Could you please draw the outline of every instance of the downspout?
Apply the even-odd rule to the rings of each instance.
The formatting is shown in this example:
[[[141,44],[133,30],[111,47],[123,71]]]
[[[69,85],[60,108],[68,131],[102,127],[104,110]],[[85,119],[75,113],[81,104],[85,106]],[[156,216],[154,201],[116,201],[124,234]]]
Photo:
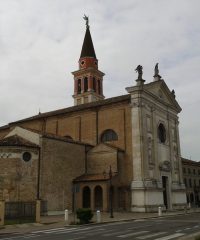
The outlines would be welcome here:
[[[38,163],[38,168],[37,183],[37,200],[41,199],[40,198],[40,173],[41,159],[41,150],[39,146],[39,150]]]
[[[98,133],[98,109],[96,109],[96,146],[99,142]]]

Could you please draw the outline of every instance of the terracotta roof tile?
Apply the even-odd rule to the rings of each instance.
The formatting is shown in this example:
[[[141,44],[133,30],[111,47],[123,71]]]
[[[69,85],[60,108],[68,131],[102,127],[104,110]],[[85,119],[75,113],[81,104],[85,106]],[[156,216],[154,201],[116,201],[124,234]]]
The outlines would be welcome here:
[[[109,176],[107,175],[104,176],[104,174],[86,174],[82,175],[78,177],[73,180],[74,182],[87,181],[104,181],[109,179]]]
[[[103,174],[84,174],[74,179],[73,182],[89,181],[105,181],[109,180],[109,174],[105,174],[101,173]],[[113,177],[117,175],[113,173]]]
[[[183,164],[191,165],[196,166],[200,166],[200,162],[194,161],[189,159],[183,158],[181,158]]]
[[[128,95],[124,95],[106,99],[84,104],[79,105],[66,108],[48,112],[39,114],[34,116],[10,123],[10,125],[19,123],[33,120],[38,119],[54,116],[61,115],[63,115],[67,113],[71,113],[73,112],[80,111],[102,106],[120,102],[123,101],[130,101],[130,94],[126,94]]]

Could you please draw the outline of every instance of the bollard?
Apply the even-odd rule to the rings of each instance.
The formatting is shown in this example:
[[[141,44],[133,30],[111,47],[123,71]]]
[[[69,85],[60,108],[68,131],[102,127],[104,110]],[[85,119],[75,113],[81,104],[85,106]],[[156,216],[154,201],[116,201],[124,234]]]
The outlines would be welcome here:
[[[188,207],[190,210],[191,206],[191,203],[189,202]]]
[[[96,214],[97,223],[100,223],[101,221],[101,213],[99,209],[98,211],[97,209]]]
[[[158,216],[162,216],[162,208],[160,207],[158,207]]]
[[[40,223],[41,219],[41,201],[40,200],[36,200],[36,223]]]
[[[65,211],[65,217],[64,215],[65,221],[67,224],[69,219],[69,214],[67,208]]]

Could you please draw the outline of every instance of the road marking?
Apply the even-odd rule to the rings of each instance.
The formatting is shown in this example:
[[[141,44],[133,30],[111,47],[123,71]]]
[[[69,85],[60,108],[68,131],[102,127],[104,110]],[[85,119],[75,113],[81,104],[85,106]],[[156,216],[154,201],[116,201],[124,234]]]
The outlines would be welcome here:
[[[180,229],[175,231],[176,233],[177,231],[177,233],[182,231],[184,231]]]
[[[94,230],[84,234],[87,236],[91,236],[97,234],[98,232],[101,233],[103,231],[105,231],[105,229],[97,229],[99,230]]]
[[[138,235],[150,232],[148,231],[139,231],[141,232],[130,233],[117,236],[117,237],[122,238],[126,238],[132,236]]]
[[[164,237],[153,239],[156,240],[167,240],[171,239],[185,235],[184,233],[177,233],[175,234],[169,235]]]
[[[56,229],[51,229],[38,232],[41,233],[46,234],[53,233],[66,232],[70,232],[75,230],[78,228],[60,228]]]
[[[42,233],[46,231],[50,231],[51,230],[51,231],[58,230],[67,229],[65,228],[54,228],[54,229],[50,229],[37,231],[30,232],[34,234],[35,233]]]
[[[27,239],[36,237],[41,236],[41,235],[36,234],[38,235],[33,234],[29,234],[31,235],[23,236],[24,239]]]
[[[73,240],[84,239],[86,237],[77,237],[75,238],[71,238],[67,240]]]
[[[5,238],[1,238],[1,240],[10,240],[20,238],[24,236],[21,235],[19,236],[11,237]]]
[[[192,229],[190,228],[185,228],[184,230],[186,231]]]
[[[135,220],[135,222],[139,222],[148,221],[145,219],[139,219]]]
[[[198,228],[200,226],[198,225],[197,225],[192,228]]]
[[[141,228],[147,227],[151,227],[153,225],[141,225],[143,226],[139,225],[141,226],[132,227],[126,228],[129,230]]]
[[[101,235],[107,237],[109,236],[113,236],[116,235],[127,232],[127,233],[130,232],[131,232],[131,230],[123,231],[125,230],[121,231],[111,233]],[[113,231],[113,230],[112,229],[112,231]]]
[[[138,239],[146,239],[157,236],[166,234],[168,232],[157,232],[159,233],[150,234],[149,236],[149,234],[145,236],[142,236],[136,238]]]

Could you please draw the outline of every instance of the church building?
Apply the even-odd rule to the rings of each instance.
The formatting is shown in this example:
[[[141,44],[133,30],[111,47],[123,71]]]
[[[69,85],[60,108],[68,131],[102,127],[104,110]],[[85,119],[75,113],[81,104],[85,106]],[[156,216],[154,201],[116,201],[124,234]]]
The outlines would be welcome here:
[[[155,67],[153,79],[147,83],[143,78],[143,68],[139,64],[136,70],[138,75],[135,83],[130,82],[130,86],[126,87],[127,94],[110,98],[105,98],[103,92],[103,81],[104,73],[99,70],[99,63],[94,48],[89,26],[87,21],[85,36],[80,56],[78,69],[72,73],[74,77],[74,106],[49,112],[43,113],[24,119],[10,123],[5,126],[0,127],[0,199],[7,201],[31,201],[37,199],[47,201],[48,211],[58,211],[66,209],[75,209],[83,207],[108,211],[112,205],[114,210],[122,210],[138,212],[154,212],[160,205],[164,209],[182,209],[186,204],[186,197],[185,186],[183,182],[179,135],[179,124],[178,115],[181,110],[175,96],[174,91],[170,91],[167,85],[159,74],[158,63]]]

